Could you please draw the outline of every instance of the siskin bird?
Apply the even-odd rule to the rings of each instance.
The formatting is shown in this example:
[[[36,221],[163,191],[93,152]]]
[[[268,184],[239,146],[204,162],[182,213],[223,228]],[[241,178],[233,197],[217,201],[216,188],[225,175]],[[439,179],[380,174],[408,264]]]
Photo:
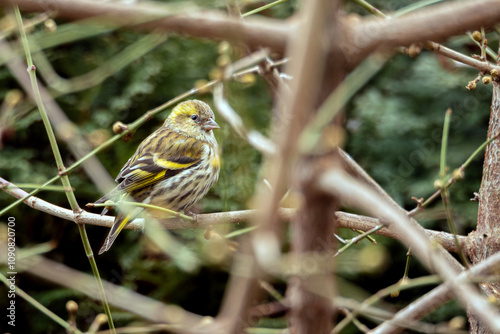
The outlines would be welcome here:
[[[220,128],[214,119],[214,113],[206,103],[198,100],[191,100],[180,103],[176,106],[160,128],[154,132],[141,143],[134,154],[126,163],[115,180],[119,186],[94,203],[103,203],[109,200],[119,200],[129,195],[137,202],[163,207],[176,211],[187,210],[205,196],[212,185],[218,180],[220,165],[218,146],[212,130]],[[99,253],[101,254],[109,249],[120,232],[129,222],[133,220],[142,209],[139,208],[130,212],[118,212],[113,225]],[[158,211],[148,209],[148,213],[155,217],[159,217]],[[103,214],[108,210],[104,209]]]

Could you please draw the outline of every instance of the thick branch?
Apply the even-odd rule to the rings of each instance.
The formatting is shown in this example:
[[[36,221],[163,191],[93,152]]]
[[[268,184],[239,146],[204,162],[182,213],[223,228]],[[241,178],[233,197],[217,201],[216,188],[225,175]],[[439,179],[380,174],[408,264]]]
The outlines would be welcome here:
[[[440,42],[453,35],[462,34],[469,30],[477,29],[482,26],[486,28],[493,26],[500,20],[500,7],[497,0],[447,2],[440,5],[430,6],[416,12],[393,19],[387,20],[371,17],[358,24],[352,26],[351,34],[352,38],[346,39],[353,44],[349,46],[352,50],[351,56],[355,58],[354,64],[365,58],[367,54],[381,46],[407,46],[415,42],[423,42],[429,40]]]
[[[197,11],[192,8],[188,8],[189,12],[180,13],[180,9],[149,2],[144,2],[125,5],[123,3],[82,0],[0,0],[0,5],[17,4],[22,11],[34,12],[47,11],[52,12],[58,17],[73,20],[78,20],[96,17],[102,17],[105,24],[114,23],[144,30],[161,30],[211,39],[231,39],[235,37],[252,47],[262,46],[269,47],[279,50],[284,50],[287,37],[290,32],[290,26],[283,21],[268,19],[261,17],[252,17],[245,19],[244,23],[219,12],[211,11]]]
[[[142,2],[129,5],[113,2],[100,2],[84,0],[0,0],[0,5],[18,4],[21,10],[31,12],[53,11],[57,17],[73,20],[83,19],[105,15],[106,23],[113,22],[148,30],[159,29],[194,36],[221,40],[237,36],[239,40],[254,48],[264,46],[283,52],[289,35],[295,34],[291,25],[283,21],[259,17],[249,17],[242,21],[234,20],[223,14],[211,11],[193,11],[173,16],[172,10],[167,7],[156,4]],[[493,26],[500,20],[500,7],[497,0],[478,0],[469,2],[465,1],[436,5],[390,20],[384,20],[377,18],[365,18],[357,22],[346,25],[346,37],[341,44],[345,57],[349,60],[351,67],[357,64],[376,48],[386,46],[400,46],[427,40],[442,41],[450,36],[464,33],[482,26],[486,28]]]
[[[479,201],[477,229],[470,234],[470,241],[466,250],[473,264],[479,263],[496,253],[500,251],[500,194],[499,190],[500,186],[500,143],[497,139],[487,145],[485,154],[482,180],[479,195]],[[488,138],[492,138],[496,136],[500,133],[500,84],[497,82],[493,82],[493,93],[488,133]],[[480,287],[489,298],[496,300],[500,299],[500,283],[496,282],[480,284]],[[469,321],[471,326],[471,333],[488,333],[484,327],[484,322],[477,317],[469,317]]]

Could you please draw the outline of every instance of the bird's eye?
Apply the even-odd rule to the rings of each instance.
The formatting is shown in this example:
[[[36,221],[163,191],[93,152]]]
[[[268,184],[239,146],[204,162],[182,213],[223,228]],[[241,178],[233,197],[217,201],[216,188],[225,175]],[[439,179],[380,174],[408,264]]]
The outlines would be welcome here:
[[[198,115],[191,115],[191,119],[193,120],[197,120],[198,119]]]

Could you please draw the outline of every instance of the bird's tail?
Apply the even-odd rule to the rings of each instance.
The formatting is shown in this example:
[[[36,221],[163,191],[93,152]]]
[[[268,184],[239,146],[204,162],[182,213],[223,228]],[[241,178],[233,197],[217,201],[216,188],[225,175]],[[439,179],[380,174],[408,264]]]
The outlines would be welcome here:
[[[109,200],[114,200],[114,201],[123,199],[126,195],[120,187],[120,184],[116,187],[110,192],[102,197],[98,200],[93,203],[96,204],[104,203]],[[101,211],[101,216],[106,214],[109,210],[107,207],[104,207],[102,213]]]
[[[118,212],[114,223],[110,230],[110,231],[98,253],[100,255],[105,252],[109,250],[118,235],[126,225],[130,223],[142,210],[142,208],[137,208],[131,212],[129,212],[124,216]]]

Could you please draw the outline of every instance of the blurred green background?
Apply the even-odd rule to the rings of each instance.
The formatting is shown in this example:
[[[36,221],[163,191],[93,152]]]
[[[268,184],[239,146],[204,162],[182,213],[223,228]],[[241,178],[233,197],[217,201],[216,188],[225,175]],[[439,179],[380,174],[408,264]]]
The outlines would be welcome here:
[[[475,91],[467,91],[464,86],[478,74],[430,52],[425,51],[415,59],[398,53],[384,67],[345,107],[346,151],[406,209],[415,207],[410,197],[426,197],[434,192],[433,182],[438,176],[442,126],[446,108],[453,108],[448,151],[448,164],[453,171],[485,140],[491,101],[491,88],[479,83]],[[83,90],[69,93],[52,92],[59,97],[55,100],[92,145],[98,145],[112,135],[111,127],[115,121],[132,122],[149,110],[190,89],[202,80],[210,80],[219,58],[218,42],[172,35],[138,59],[132,52],[128,56],[136,59],[100,83]],[[231,257],[211,257],[202,229],[175,231],[176,237],[191,248],[205,262],[200,270],[190,274],[181,271],[146,241],[140,232],[125,230],[110,251],[96,258],[102,278],[164,302],[175,304],[202,315],[216,315],[225,289]],[[3,102],[0,117],[0,176],[14,183],[42,184],[57,173],[47,137],[38,112],[27,98],[4,64],[0,69],[0,98]],[[143,47],[145,34],[125,29],[110,30],[77,40],[58,43],[63,31],[71,35],[88,28],[90,23],[71,23],[56,21],[56,27],[41,23],[28,32],[41,45],[53,45],[42,52],[60,78],[70,79],[89,72],[114,59],[131,46]],[[216,118],[221,127],[215,134],[224,154],[220,180],[196,209],[200,212],[215,212],[247,209],[261,166],[261,155],[238,136],[216,112]],[[359,299],[397,282],[403,275],[407,251],[399,242],[375,235],[378,245],[374,246],[364,240],[339,257],[339,282],[341,295]],[[8,216],[16,217],[17,247],[27,249],[49,241],[54,247],[43,256],[83,272],[92,273],[75,224],[19,205],[0,219],[3,234]],[[77,324],[81,330],[86,330],[96,315],[102,311],[101,305],[73,290],[54,285],[20,272],[16,284],[62,318],[67,319],[66,302],[74,299],[79,305]],[[263,78],[256,76],[249,83],[233,82],[227,84],[225,93],[231,105],[243,118],[247,126],[267,134],[272,114],[273,95]],[[474,229],[478,204],[469,200],[480,187],[482,160],[477,158],[466,171],[464,181],[453,186],[451,193],[453,212],[459,233],[465,234]],[[142,140],[159,126],[168,114],[170,108],[140,127],[130,142],[120,141],[97,155],[113,179]],[[30,320],[19,324],[19,333],[64,333],[63,329],[18,297],[18,313]],[[81,168],[69,175],[79,203],[82,207],[102,196]],[[417,218],[425,228],[448,230],[441,202],[437,201]],[[451,302],[427,318],[431,322],[441,322],[466,313],[458,306]],[[466,36],[450,38],[446,45],[465,54],[478,53],[478,49]],[[403,292],[399,297],[385,300],[395,309],[418,297],[431,288],[421,288]],[[297,2],[289,1],[260,14],[285,19],[295,11]],[[144,323],[140,318],[113,308],[116,327]],[[86,227],[94,251],[101,245],[109,229],[93,226]],[[69,208],[65,194],[55,191],[45,191],[37,195],[49,202]],[[373,1],[382,9],[395,10],[413,2],[409,1]],[[428,273],[414,258],[409,277],[417,277]],[[284,317],[263,319],[262,326],[285,326]],[[76,161],[61,141],[60,147],[66,166]],[[0,191],[0,208],[10,204],[14,198]],[[347,1],[345,8],[347,12],[366,15],[360,8]],[[221,234],[246,226],[239,225],[214,228]],[[213,105],[211,93],[192,96]],[[234,47],[231,54],[234,60],[244,56],[241,49]],[[377,266],[369,269],[370,255],[377,254]],[[338,233],[345,238],[353,237],[355,232],[342,230]],[[271,281],[284,294],[284,281]],[[0,22],[6,23],[10,14],[3,11]],[[499,40],[489,35],[488,42],[494,47]],[[0,308],[4,310],[6,300],[0,297]],[[256,1],[248,10],[264,4]],[[38,63],[39,73],[43,73],[43,63]],[[352,326],[345,333],[358,331]],[[0,296],[7,292],[2,284]],[[17,43],[13,34],[8,41]],[[35,15],[25,15],[27,21]]]

